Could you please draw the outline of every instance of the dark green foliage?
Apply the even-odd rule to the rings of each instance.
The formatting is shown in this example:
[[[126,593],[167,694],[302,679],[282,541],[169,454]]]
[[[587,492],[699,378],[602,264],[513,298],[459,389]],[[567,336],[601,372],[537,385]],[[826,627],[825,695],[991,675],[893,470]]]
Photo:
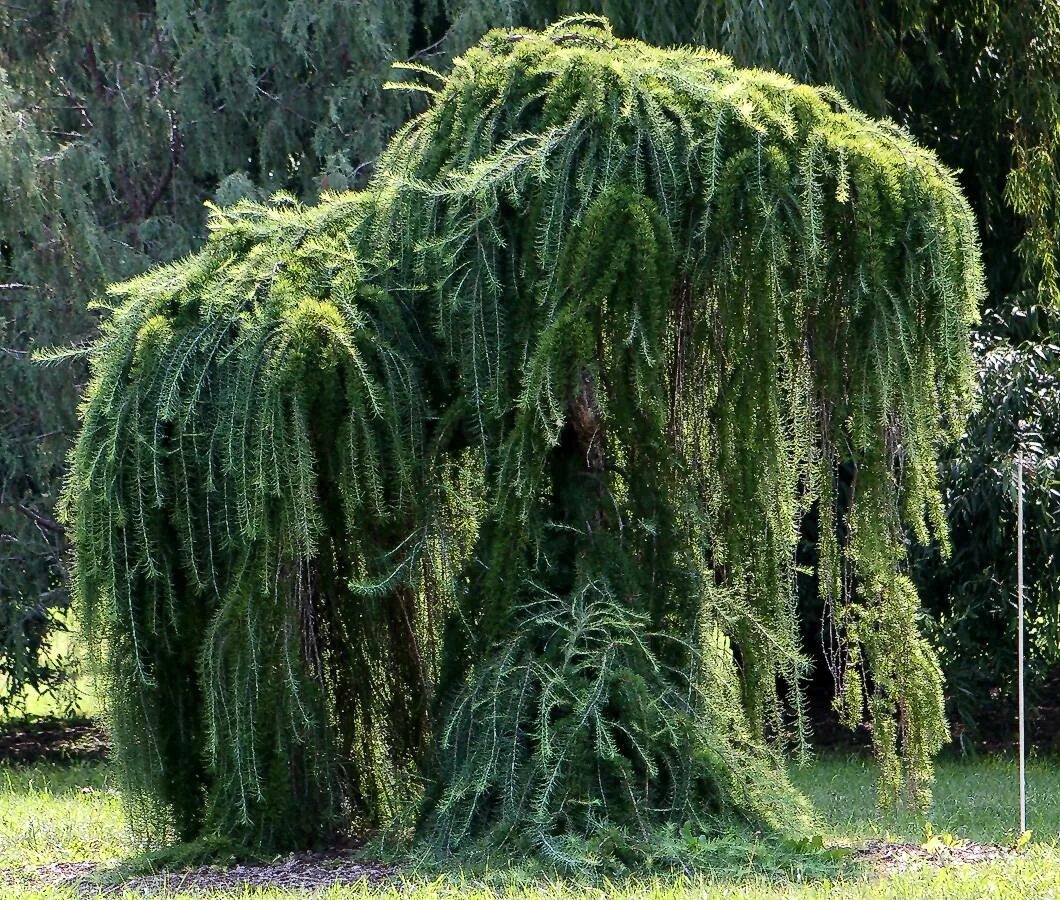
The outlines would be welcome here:
[[[725,9],[726,21],[706,42],[723,48],[743,64],[777,65],[802,78],[831,81],[870,112],[887,112],[955,169],[979,221],[988,286],[988,321],[979,344],[981,412],[969,423],[968,434],[943,469],[944,500],[952,530],[953,559],[921,558],[914,572],[919,591],[938,620],[933,639],[940,645],[952,710],[981,740],[1011,741],[1011,680],[1014,669],[1014,615],[1008,604],[1014,590],[1014,514],[1009,491],[1015,409],[1026,409],[1031,423],[1045,413],[1057,325],[1050,311],[1060,309],[1057,252],[1060,242],[1060,5],[1024,0],[906,0],[896,3],[765,2],[744,4],[704,4],[704,9]],[[1051,491],[1048,462],[1035,482],[1037,511],[1028,526],[1028,556],[1035,591],[1045,591],[1035,604],[1037,685],[1060,674],[1054,661],[1060,609],[1050,598],[1056,587],[1053,521],[1060,509]],[[1060,451],[1054,426],[1040,430],[1041,455],[1050,460]],[[811,648],[832,628],[827,617],[804,628]],[[1049,716],[1048,696],[1043,694],[1042,716]],[[823,664],[817,675],[832,688]]]
[[[950,164],[957,166],[980,223],[989,291],[985,320],[976,339],[981,409],[968,423],[966,435],[946,459],[943,471],[944,495],[951,532],[952,557],[921,560],[915,573],[918,585],[938,623],[936,635],[948,684],[951,709],[970,734],[988,743],[1012,741],[1015,657],[1015,516],[1012,465],[1020,419],[1025,420],[1027,440],[1035,445],[1036,473],[1028,476],[1027,544],[1031,685],[1042,689],[1060,672],[1057,637],[1060,627],[1055,520],[1060,513],[1055,460],[1060,451],[1056,389],[1056,339],[1060,301],[1057,252],[1060,247],[1060,126],[1060,5],[1019,1],[977,0],[973,3],[940,2],[926,5],[922,40],[908,43],[916,77],[891,102],[907,110],[902,119]]]
[[[67,539],[51,508],[57,499],[70,432],[76,429],[77,373],[70,369],[42,369],[29,361],[31,347],[80,341],[92,335],[92,323],[83,306],[88,292],[102,288],[107,273],[101,257],[109,249],[97,238],[89,202],[79,185],[96,177],[101,161],[77,146],[54,149],[27,109],[29,101],[18,93],[0,69],[0,305],[0,712],[8,713],[28,686],[53,695],[61,688],[66,665],[53,643],[56,632],[64,627],[69,600],[64,582]],[[128,271],[116,265],[109,274]]]
[[[56,690],[65,672],[49,641],[65,620],[68,540],[54,514],[68,449],[77,428],[75,412],[85,373],[79,365],[43,369],[28,359],[34,350],[90,341],[98,323],[85,304],[111,281],[126,279],[152,265],[179,257],[203,242],[203,201],[214,197],[224,204],[284,188],[312,198],[320,188],[346,188],[363,179],[356,168],[376,157],[386,137],[408,116],[408,98],[380,90],[391,61],[433,42],[433,12],[413,0],[365,5],[338,0],[275,0],[206,4],[177,0],[37,0],[0,6],[0,379],[0,705],[19,705],[26,685]]]
[[[927,796],[932,756],[944,739],[939,666],[917,627],[918,601],[904,570],[904,528],[944,539],[936,453],[968,410],[972,368],[967,336],[982,286],[974,223],[951,175],[894,125],[861,116],[842,97],[700,51],[660,50],[614,37],[605,21],[580,17],[537,32],[493,31],[445,76],[426,73],[432,104],[391,142],[368,189],[304,208],[285,197],[214,212],[203,252],[120,287],[98,344],[66,498],[78,556],[74,583],[131,801],[142,825],[276,849],[326,839],[333,828],[374,828],[424,793],[418,833],[439,851],[536,852],[562,867],[644,862],[652,830],[686,821],[698,833],[735,814],[770,828],[796,828],[805,811],[783,774],[782,752],[806,747],[794,587],[799,522],[815,506],[822,522],[821,585],[840,634],[846,715],[872,720],[885,795]],[[834,487],[840,465],[853,466],[857,491],[841,508]]]
[[[972,738],[985,741],[1010,741],[1014,733],[1015,673],[1016,619],[1013,609],[1016,587],[1016,491],[1014,458],[1017,448],[1025,454],[1024,492],[1028,684],[1033,701],[1049,700],[1050,678],[1060,671],[1060,466],[1060,322],[1050,310],[1032,305],[988,313],[975,338],[982,404],[969,423],[967,433],[946,457],[945,492],[954,552],[945,562],[928,556],[920,558],[918,575],[930,610],[939,617],[938,640],[954,715]],[[1030,735],[1047,741],[1052,733],[1047,721],[1044,730]]]

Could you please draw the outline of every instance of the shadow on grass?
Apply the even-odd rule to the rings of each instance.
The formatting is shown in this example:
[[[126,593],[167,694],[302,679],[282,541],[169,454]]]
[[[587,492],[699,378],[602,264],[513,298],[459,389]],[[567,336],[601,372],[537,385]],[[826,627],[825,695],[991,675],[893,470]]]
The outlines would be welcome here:
[[[403,891],[409,885],[442,884],[471,886],[488,894],[518,891],[533,895],[550,892],[561,884],[568,891],[638,896],[642,885],[684,880],[793,884],[827,884],[856,877],[868,870],[849,848],[827,846],[822,836],[793,840],[734,830],[708,837],[667,829],[649,842],[658,846],[658,863],[633,870],[605,863],[583,871],[555,868],[530,855],[508,856],[498,853],[468,858],[447,857],[399,850],[392,842],[373,840],[361,847],[288,854],[267,859],[224,841],[202,841],[174,845],[126,859],[119,867],[94,873],[90,882],[106,889],[146,894],[188,890],[237,892],[266,888],[306,890],[350,885]]]
[[[25,717],[0,723],[0,763],[15,764],[26,764],[45,761],[69,763],[104,760],[110,749],[103,729],[89,718],[62,719],[50,717]]]

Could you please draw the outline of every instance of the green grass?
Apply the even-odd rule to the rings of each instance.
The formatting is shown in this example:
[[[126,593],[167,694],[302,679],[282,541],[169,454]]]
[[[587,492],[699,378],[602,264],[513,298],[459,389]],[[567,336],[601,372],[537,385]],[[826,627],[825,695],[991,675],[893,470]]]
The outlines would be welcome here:
[[[50,664],[74,673],[69,682],[59,686],[56,690],[43,693],[28,687],[17,697],[13,714],[14,718],[93,718],[99,715],[100,707],[92,688],[91,681],[84,671],[84,653],[78,628],[72,613],[68,613],[65,620],[65,627],[54,632],[51,636],[51,646],[47,658]],[[0,695],[7,694],[9,689],[7,679],[0,675]],[[0,715],[0,725],[5,720]]]
[[[127,854],[130,848],[120,800],[103,765],[90,763],[71,765],[38,763],[24,766],[0,766],[0,869],[32,867],[53,863],[87,860],[114,861]]]
[[[19,699],[19,703],[12,718],[16,720],[23,718],[34,719],[60,718],[65,719],[90,719],[99,717],[100,707],[90,689],[84,687],[86,679],[78,680],[76,690],[64,685],[55,692],[40,693],[32,688],[25,689]],[[0,683],[0,693],[4,690],[4,685]],[[5,720],[0,716],[0,725]]]
[[[1030,822],[1036,841],[1020,856],[993,864],[921,869],[882,878],[867,870],[828,879],[800,881],[798,877],[734,876],[661,879],[590,888],[566,882],[505,883],[502,875],[488,887],[453,876],[438,878],[413,877],[410,882],[390,888],[333,888],[316,895],[331,900],[399,900],[482,900],[539,896],[556,900],[598,900],[602,898],[669,900],[716,897],[723,898],[946,898],[1011,897],[1060,898],[1060,762],[1032,761],[1029,771]],[[825,756],[793,774],[798,785],[812,798],[828,824],[824,838],[847,843],[887,836],[921,842],[928,830],[986,842],[1009,843],[1015,839],[1016,770],[1013,759],[985,757],[969,760],[944,760],[939,763],[934,808],[926,815],[880,811],[874,803],[872,762],[858,757]],[[92,764],[69,766],[37,764],[23,767],[0,767],[0,868],[18,868],[82,860],[116,862],[133,852],[117,793],[104,765]],[[0,890],[0,897],[24,897],[30,900],[75,897],[71,888],[34,891],[13,887]],[[279,891],[247,892],[237,896],[276,900],[293,895]]]
[[[923,840],[928,826],[935,832],[948,832],[965,839],[989,843],[1012,844],[1018,837],[1018,771],[1016,759],[1010,756],[978,756],[970,759],[942,758],[937,765],[933,807],[925,814],[880,810],[875,803],[873,759],[862,756],[823,756],[807,767],[791,772],[796,785],[809,797],[828,826],[827,831],[834,839],[847,841],[889,836],[902,839]],[[1060,843],[1060,760],[1031,760],[1027,769],[1028,827],[1037,839],[1055,844]]]

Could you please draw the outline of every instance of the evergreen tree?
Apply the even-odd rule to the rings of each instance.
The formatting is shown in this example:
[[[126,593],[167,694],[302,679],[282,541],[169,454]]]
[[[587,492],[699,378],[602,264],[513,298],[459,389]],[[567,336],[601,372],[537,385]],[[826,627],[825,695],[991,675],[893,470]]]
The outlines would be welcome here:
[[[48,663],[47,641],[66,602],[63,555],[66,540],[52,510],[74,424],[74,400],[83,372],[75,366],[45,371],[27,362],[34,348],[87,341],[97,324],[85,305],[105,284],[193,250],[204,238],[202,201],[213,197],[221,205],[283,189],[312,201],[320,188],[342,189],[362,185],[387,136],[417,105],[408,95],[380,90],[392,59],[441,62],[464,49],[490,26],[542,25],[581,8],[608,12],[619,34],[663,44],[697,44],[727,52],[739,64],[778,69],[804,81],[834,84],[864,110],[894,117],[958,173],[980,223],[992,309],[1058,307],[1056,235],[1060,216],[1060,105],[1053,87],[1060,78],[1060,11],[1055,3],[988,0],[810,0],[617,2],[546,0],[350,3],[346,0],[206,4],[184,0],[42,0],[0,7],[0,68],[5,69],[0,156],[5,202],[0,208],[4,272],[0,285],[0,532],[0,703],[12,702],[27,681],[45,687],[62,676],[62,668]]]
[[[421,838],[444,852],[533,852],[564,868],[659,861],[658,830],[684,824],[709,834],[734,815],[772,829],[793,828],[806,810],[783,773],[784,752],[806,748],[795,582],[799,522],[814,507],[820,519],[819,581],[838,631],[844,717],[871,721],[884,798],[929,796],[932,757],[945,738],[939,663],[918,628],[918,598],[905,570],[905,530],[946,541],[937,453],[964,423],[973,384],[968,333],[983,287],[974,218],[950,172],[892,123],[863,116],[832,88],[812,88],[707,51],[663,50],[615,37],[606,21],[578,16],[540,31],[494,30],[443,74],[417,67],[422,82],[398,84],[432,99],[390,142],[368,186],[305,208],[286,196],[215,211],[204,251],[111,290],[113,306],[89,355],[93,370],[66,498],[77,553],[74,583],[130,801],[142,825],[271,848],[312,843],[334,828],[375,826],[416,803]],[[845,467],[857,488],[840,504],[836,482]]]

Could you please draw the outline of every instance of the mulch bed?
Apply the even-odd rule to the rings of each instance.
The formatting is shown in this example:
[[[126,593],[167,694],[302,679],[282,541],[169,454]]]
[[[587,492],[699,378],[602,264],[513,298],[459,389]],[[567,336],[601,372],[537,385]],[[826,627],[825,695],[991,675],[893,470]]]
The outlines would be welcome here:
[[[893,874],[924,866],[942,867],[991,862],[1011,857],[1017,851],[1003,846],[964,841],[947,844],[934,840],[922,844],[876,840],[871,840],[854,851],[854,858],[869,864],[881,875]]]
[[[347,850],[320,853],[296,853],[263,864],[241,864],[228,867],[203,867],[180,872],[169,872],[131,878],[123,881],[100,883],[101,876],[105,877],[106,869],[97,863],[79,862],[56,863],[22,871],[0,871],[0,883],[35,888],[73,886],[81,896],[105,896],[122,893],[156,896],[163,894],[209,892],[242,892],[259,888],[310,891],[325,889],[337,885],[378,885],[398,879],[398,869],[392,866],[356,861]],[[879,877],[927,866],[938,868],[991,862],[1011,857],[1016,851],[1001,846],[962,841],[949,845],[936,841],[921,844],[872,840],[854,851],[854,858],[869,865]]]
[[[338,854],[304,853],[291,855],[267,864],[242,864],[226,868],[204,867],[178,873],[165,873],[135,878],[101,889],[102,894],[131,892],[152,896],[165,892],[238,891],[256,888],[265,888],[306,891],[334,886],[384,882],[395,874],[396,870],[389,866],[366,864]]]
[[[241,893],[249,889],[268,888],[295,891],[310,891],[340,885],[379,884],[393,878],[397,871],[394,867],[360,862],[343,852],[291,854],[269,863],[241,864],[228,867],[203,867],[180,872],[168,872],[131,878],[126,880],[100,883],[107,871],[102,865],[90,862],[57,863],[21,871],[0,872],[0,883],[28,888],[72,886],[83,896],[93,896],[132,893],[148,897],[162,894],[220,891]]]
[[[41,761],[69,762],[99,760],[106,757],[109,747],[105,734],[98,724],[87,720],[32,719],[7,723],[0,726],[0,762],[17,763],[31,763]]]

